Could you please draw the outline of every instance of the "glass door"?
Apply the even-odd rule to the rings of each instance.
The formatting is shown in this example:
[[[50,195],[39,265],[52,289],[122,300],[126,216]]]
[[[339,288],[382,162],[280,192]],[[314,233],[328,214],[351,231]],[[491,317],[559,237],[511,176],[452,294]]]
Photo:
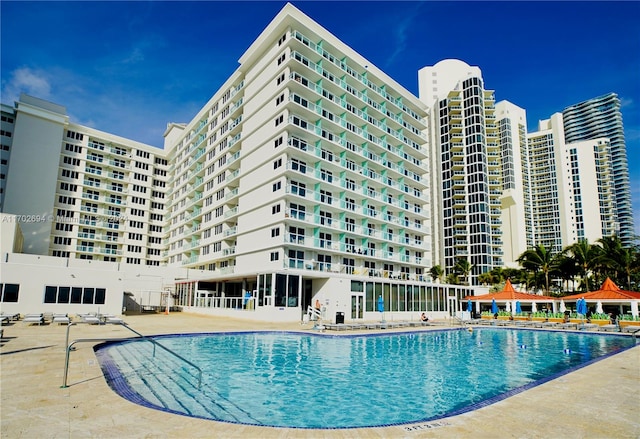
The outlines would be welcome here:
[[[351,295],[351,320],[363,319],[364,303],[364,295]]]

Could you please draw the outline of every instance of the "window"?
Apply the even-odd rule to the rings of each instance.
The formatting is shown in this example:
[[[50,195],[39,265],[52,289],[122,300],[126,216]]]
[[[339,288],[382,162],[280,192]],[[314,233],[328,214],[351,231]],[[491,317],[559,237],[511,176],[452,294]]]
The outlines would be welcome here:
[[[284,115],[281,114],[281,115],[276,118],[275,121],[275,125],[276,127],[280,125],[280,124],[284,122]]]
[[[106,288],[95,288],[87,287],[83,288],[79,287],[59,286],[45,286],[45,292],[44,303],[77,304],[105,304],[106,294]]]
[[[280,181],[273,184],[273,186],[272,191],[275,192],[281,189],[281,183]]]
[[[280,235],[280,228],[278,227],[271,229],[271,237],[276,237]]]
[[[300,183],[296,181],[291,181],[291,192],[292,194],[296,194],[302,197],[305,197],[306,193],[306,185],[302,183]]]
[[[276,169],[282,166],[282,158],[279,158],[273,162],[273,169]]]
[[[276,214],[280,212],[281,211],[281,207],[280,204],[279,204],[272,206],[272,214]]]
[[[282,145],[283,141],[283,137],[281,136],[274,140],[274,148],[276,148],[281,145]]]
[[[7,284],[0,284],[1,298],[1,302],[18,302],[19,290],[20,284]]]
[[[281,95],[276,98],[276,106],[280,104],[284,101],[284,93],[281,94]]]
[[[270,253],[270,261],[275,261],[279,260],[279,252],[275,251]]]

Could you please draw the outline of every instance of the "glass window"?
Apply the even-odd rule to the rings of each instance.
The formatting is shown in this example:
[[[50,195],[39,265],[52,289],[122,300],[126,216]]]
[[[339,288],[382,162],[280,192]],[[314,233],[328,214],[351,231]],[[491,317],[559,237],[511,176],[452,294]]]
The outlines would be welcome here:
[[[5,284],[3,289],[2,284],[0,284],[0,290],[2,290],[2,302],[18,302],[19,290],[19,284]]]
[[[44,303],[56,303],[57,297],[57,287],[53,286],[46,286],[45,288],[45,292]]]

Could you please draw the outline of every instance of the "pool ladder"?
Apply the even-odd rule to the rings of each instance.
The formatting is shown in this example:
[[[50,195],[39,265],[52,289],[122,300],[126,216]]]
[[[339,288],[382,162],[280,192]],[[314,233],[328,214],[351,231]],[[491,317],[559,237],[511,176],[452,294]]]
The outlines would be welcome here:
[[[95,342],[131,340],[136,338],[99,338],[77,339],[69,343],[69,331],[71,326],[77,324],[77,322],[70,322],[67,327],[66,340],[66,350],[65,365],[63,377],[63,384],[60,388],[68,388],[67,381],[68,374],[70,353],[74,348],[74,344],[81,342]],[[201,389],[202,379],[202,370],[196,365],[190,361],[156,341],[152,337],[146,336],[136,331],[130,327],[124,322],[114,322],[108,324],[115,324],[120,325],[142,338],[152,343],[154,347],[153,350],[153,356],[155,356],[155,347],[157,346],[193,367],[198,371],[198,389]]]

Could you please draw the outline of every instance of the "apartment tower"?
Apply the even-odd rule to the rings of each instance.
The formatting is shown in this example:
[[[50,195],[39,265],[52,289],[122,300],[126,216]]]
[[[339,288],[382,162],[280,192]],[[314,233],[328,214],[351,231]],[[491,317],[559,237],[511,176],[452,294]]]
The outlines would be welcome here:
[[[610,142],[612,170],[614,185],[614,201],[611,211],[614,215],[617,225],[615,231],[625,246],[633,245],[635,235],[633,214],[630,190],[629,173],[622,116],[620,109],[621,105],[620,100],[614,92],[567,107],[563,111],[565,142],[570,143],[598,138],[608,138]]]
[[[480,68],[467,65],[463,61],[449,59],[441,61],[432,67],[424,67],[419,72],[419,85],[420,99],[431,108],[430,119],[431,128],[430,133],[432,178],[434,263],[441,264],[447,274],[453,273],[460,259],[467,260],[472,269],[468,280],[472,285],[477,283],[477,276],[503,264],[501,219],[502,175],[501,155],[498,143],[498,128],[496,124],[494,91],[485,89]]]

